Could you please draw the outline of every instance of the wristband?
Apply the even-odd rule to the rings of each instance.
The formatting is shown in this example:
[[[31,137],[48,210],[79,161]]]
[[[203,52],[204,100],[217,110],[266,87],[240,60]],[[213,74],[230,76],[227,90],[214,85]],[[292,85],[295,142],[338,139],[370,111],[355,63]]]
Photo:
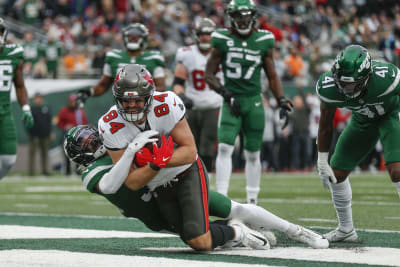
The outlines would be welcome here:
[[[22,109],[25,113],[27,111],[31,111],[31,109],[29,105],[27,104],[26,104],[22,106]]]
[[[162,169],[160,167],[156,165],[155,165],[152,161],[149,165],[150,168],[155,171],[159,171]]]

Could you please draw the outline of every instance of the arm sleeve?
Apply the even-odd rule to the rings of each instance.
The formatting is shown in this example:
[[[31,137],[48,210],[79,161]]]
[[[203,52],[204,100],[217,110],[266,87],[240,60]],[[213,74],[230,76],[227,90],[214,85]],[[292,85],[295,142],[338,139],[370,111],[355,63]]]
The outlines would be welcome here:
[[[131,149],[127,149],[119,160],[108,173],[105,174],[98,184],[99,190],[104,194],[113,194],[117,192],[124,182],[127,177],[129,173],[130,167],[133,161],[135,153]]]

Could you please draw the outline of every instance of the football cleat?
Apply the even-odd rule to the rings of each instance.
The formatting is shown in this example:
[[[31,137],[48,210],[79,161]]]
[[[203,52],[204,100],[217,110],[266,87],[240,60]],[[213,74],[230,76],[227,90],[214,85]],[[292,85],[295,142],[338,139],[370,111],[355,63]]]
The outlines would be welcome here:
[[[336,228],[336,229],[323,235],[329,242],[357,242],[358,240],[358,236],[355,230],[354,229],[351,231],[347,233],[346,233],[342,231],[338,228]]]
[[[328,239],[325,238],[319,234],[303,227],[298,225],[297,226],[297,231],[293,234],[288,234],[289,238],[307,244],[313,248],[318,249],[324,249],[329,247],[329,243]]]
[[[236,220],[232,220],[227,224],[230,226],[237,226],[241,228],[242,232],[239,241],[241,243],[245,246],[253,249],[260,250],[266,250],[270,249],[270,244],[267,238],[264,237],[261,233],[251,229],[241,222]]]

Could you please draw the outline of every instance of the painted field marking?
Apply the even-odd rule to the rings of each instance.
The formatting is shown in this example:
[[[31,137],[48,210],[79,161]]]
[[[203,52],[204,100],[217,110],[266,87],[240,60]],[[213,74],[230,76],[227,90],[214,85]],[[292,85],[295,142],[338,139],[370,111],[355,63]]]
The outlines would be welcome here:
[[[15,207],[20,208],[48,208],[48,204],[38,204],[22,203],[18,203],[14,204]]]
[[[149,233],[142,232],[120,231],[116,231],[112,230],[108,231],[104,230],[73,229],[62,228],[44,227],[29,226],[7,225],[0,225],[0,239],[43,239],[48,238],[52,239],[57,238],[166,238],[177,237],[175,235],[153,232],[147,232]]]
[[[303,221],[318,222],[331,222],[336,223],[337,221],[338,220],[330,219],[314,218],[298,218],[298,220]]]
[[[129,256],[121,255],[98,254],[92,253],[74,252],[55,250],[4,250],[0,252],[0,265],[10,267],[32,266],[51,267],[68,267],[72,266],[77,267],[107,267],[111,266],[126,267],[138,266],[153,267],[185,267],[189,266],[198,267],[251,267],[272,266],[270,265],[238,264],[234,263],[222,262],[187,260],[158,257]]]
[[[269,250],[255,250],[244,248],[228,250],[217,250],[213,252],[213,254],[245,256],[263,258],[274,258],[298,260],[344,263],[351,263],[375,265],[388,266],[398,266],[398,264],[400,249],[392,248],[370,247],[366,247],[351,249],[341,249],[337,248],[331,249],[317,249],[297,247],[289,247],[281,248],[277,247]],[[159,251],[169,251],[174,252],[180,250],[176,248],[145,248],[146,250]]]
[[[28,186],[24,187],[24,192],[68,192],[85,192],[86,190],[82,185],[80,186]]]

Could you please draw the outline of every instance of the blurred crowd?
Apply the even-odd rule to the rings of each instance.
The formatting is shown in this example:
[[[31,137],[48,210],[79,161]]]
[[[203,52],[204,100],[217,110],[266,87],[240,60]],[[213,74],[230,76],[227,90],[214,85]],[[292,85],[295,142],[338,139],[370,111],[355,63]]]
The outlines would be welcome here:
[[[100,74],[106,51],[115,48],[124,48],[120,29],[132,22],[140,22],[146,25],[150,31],[149,42],[149,49],[159,49],[165,57],[168,68],[172,67],[175,53],[178,47],[192,43],[192,26],[200,17],[210,17],[220,28],[228,25],[224,10],[227,0],[202,1],[140,0],[16,0],[3,2],[2,11],[6,19],[13,19],[23,24],[19,34],[13,36],[23,42],[26,50],[27,65],[25,71],[27,75],[35,78],[66,76],[70,77],[95,76]],[[273,32],[277,40],[276,63],[279,72],[284,80],[294,80],[303,86],[312,85],[320,73],[329,69],[333,58],[340,49],[351,43],[361,44],[369,49],[374,58],[380,57],[399,65],[400,45],[400,3],[394,0],[259,0],[257,9],[259,13],[259,27]],[[24,25],[34,26],[25,29]]]
[[[400,66],[400,2],[395,0],[257,0],[258,22],[260,28],[269,30],[275,35],[277,48],[274,52],[276,70],[283,82],[295,84],[299,90],[293,98],[296,111],[292,116],[291,125],[285,131],[281,131],[277,119],[269,120],[266,116],[276,117],[273,100],[268,100],[268,93],[265,98],[266,122],[275,124],[271,127],[267,126],[264,138],[263,159],[265,170],[310,170],[314,167],[316,130],[318,126],[319,107],[318,98],[307,92],[312,91],[320,74],[329,70],[337,53],[348,44],[361,44],[367,48],[374,59],[381,59]],[[6,21],[19,24],[8,37],[11,42],[21,43],[25,50],[25,62],[24,71],[25,77],[38,78],[100,78],[106,52],[113,48],[124,49],[121,29],[130,23],[140,22],[146,25],[149,30],[148,49],[156,49],[161,51],[166,60],[167,86],[171,84],[173,78],[174,58],[176,51],[179,47],[193,43],[193,25],[199,18],[209,17],[220,27],[230,26],[224,10],[227,0],[200,1],[144,0],[18,0],[0,1],[1,12]],[[350,116],[343,115],[338,111],[336,127],[338,134]],[[379,169],[380,159],[379,155],[368,166],[373,165]],[[241,167],[239,148],[234,166]]]

